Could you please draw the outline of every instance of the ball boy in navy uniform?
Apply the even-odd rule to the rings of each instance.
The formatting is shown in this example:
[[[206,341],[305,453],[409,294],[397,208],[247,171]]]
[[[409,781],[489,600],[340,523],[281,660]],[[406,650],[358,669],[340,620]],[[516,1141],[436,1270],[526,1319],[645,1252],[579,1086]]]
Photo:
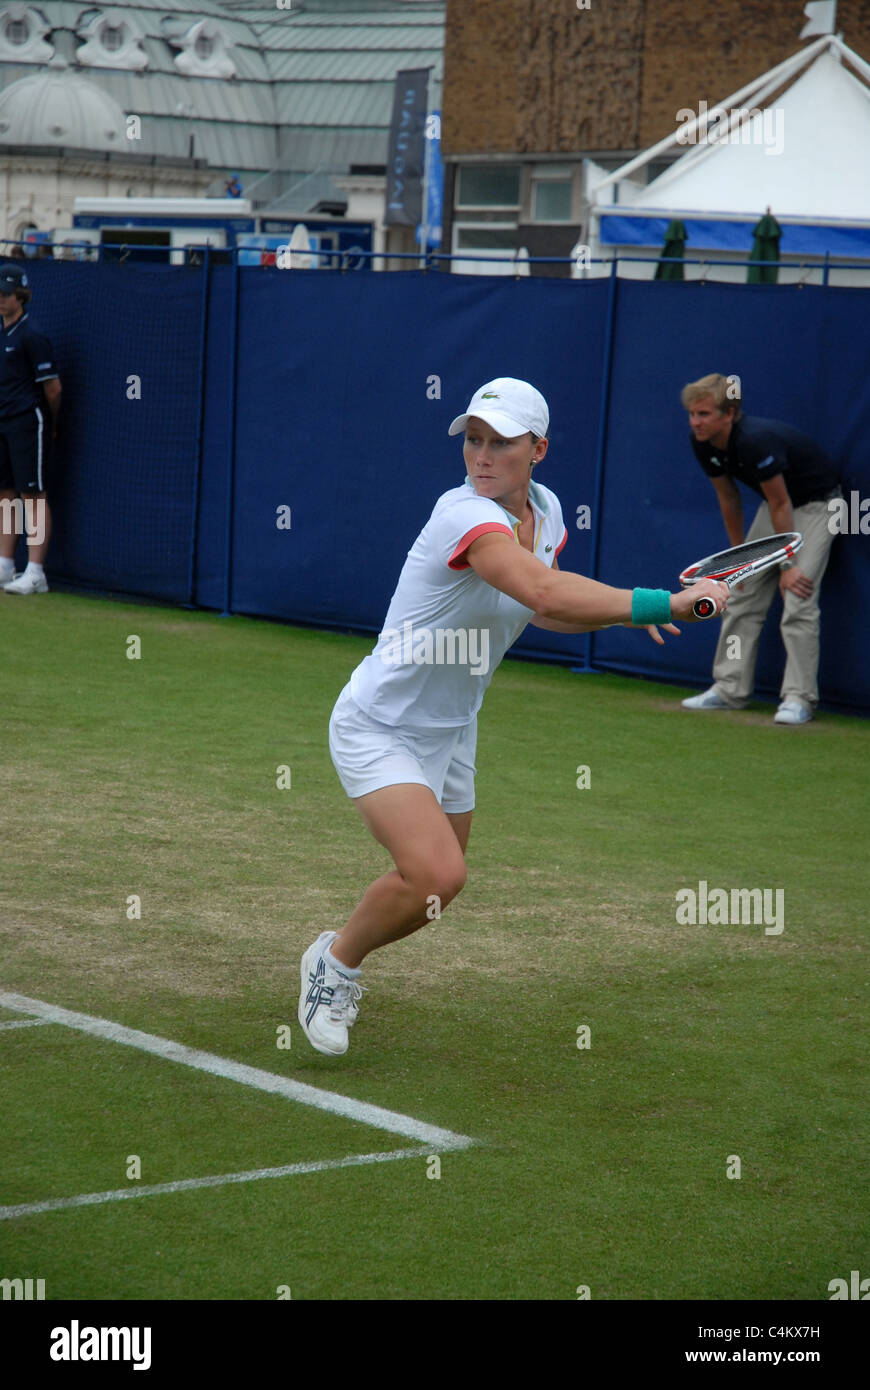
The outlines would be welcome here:
[[[733,379],[712,373],[684,387],[680,400],[688,412],[693,453],[715,488],[730,545],[734,546],[772,534],[796,530],[804,536],[798,563],[789,562],[749,583],[743,592],[734,592],[721,628],[713,668],[714,684],[705,693],[683,700],[684,707],[697,710],[742,709],[752,695],[759,638],[778,585],[784,603],[780,629],[787,656],[775,723],[800,726],[813,718],[818,702],[819,628],[819,588],[826,569],[833,535],[827,501],[841,495],[838,472],[817,442],[783,422],[743,416],[738,392],[731,395]],[[761,503],[750,529],[745,533],[741,498],[735,478],[760,495]]]
[[[25,271],[9,263],[0,267],[0,463],[0,585],[7,594],[27,595],[48,592],[43,566],[50,536],[50,515],[46,498],[46,477],[62,390],[50,341],[33,326],[27,310],[31,294]],[[27,534],[28,564],[21,575],[14,575],[15,548],[23,524]]]

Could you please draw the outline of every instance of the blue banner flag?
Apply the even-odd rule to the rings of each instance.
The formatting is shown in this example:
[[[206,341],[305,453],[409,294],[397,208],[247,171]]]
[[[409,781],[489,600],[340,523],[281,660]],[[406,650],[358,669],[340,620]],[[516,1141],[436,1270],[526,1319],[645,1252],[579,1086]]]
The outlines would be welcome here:
[[[427,248],[437,247],[441,244],[442,230],[442,211],[444,172],[441,154],[441,111],[430,111],[427,118],[425,133],[426,144],[424,149],[428,151],[428,164],[426,168],[426,198],[423,219],[416,229],[416,240],[419,245],[423,245],[425,226],[426,244]]]

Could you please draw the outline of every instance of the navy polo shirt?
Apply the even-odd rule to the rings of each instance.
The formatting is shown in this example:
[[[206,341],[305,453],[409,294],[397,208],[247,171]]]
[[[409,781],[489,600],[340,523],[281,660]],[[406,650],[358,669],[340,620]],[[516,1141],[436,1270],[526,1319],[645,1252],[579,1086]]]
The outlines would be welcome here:
[[[30,316],[26,313],[7,329],[0,320],[0,418],[8,418],[28,411],[46,401],[40,383],[58,377],[52,345],[48,339],[31,325]]]
[[[762,494],[762,484],[781,474],[793,506],[797,507],[816,500],[824,500],[837,488],[839,481],[836,469],[824,451],[808,436],[784,422],[742,415],[732,426],[727,446],[724,450],[691,436],[692,448],[704,472],[711,478],[729,476],[745,484],[757,493]]]

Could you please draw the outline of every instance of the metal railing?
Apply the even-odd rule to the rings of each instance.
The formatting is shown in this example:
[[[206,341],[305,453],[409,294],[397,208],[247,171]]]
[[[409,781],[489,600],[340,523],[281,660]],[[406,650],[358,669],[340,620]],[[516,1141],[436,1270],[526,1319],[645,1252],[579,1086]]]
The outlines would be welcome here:
[[[123,264],[131,260],[160,259],[175,267],[222,262],[236,263],[239,257],[260,254],[262,262],[241,267],[249,269],[291,268],[293,257],[309,256],[327,264],[316,267],[344,271],[361,269],[360,262],[408,262],[421,271],[441,270],[455,262],[499,265],[503,278],[526,278],[533,266],[565,266],[587,271],[594,266],[607,267],[607,275],[578,275],[579,280],[608,278],[617,274],[622,263],[688,267],[700,266],[711,275],[716,271],[755,268],[804,273],[803,284],[812,274],[821,273],[821,285],[829,285],[831,272],[862,271],[870,275],[870,258],[848,261],[831,258],[829,251],[815,259],[756,260],[751,257],[725,260],[713,257],[672,257],[624,254],[584,258],[581,263],[575,256],[522,256],[497,253],[418,251],[405,252],[382,250],[319,248],[292,252],[283,246],[289,266],[275,265],[276,249],[239,246],[217,247],[208,243],[188,243],[182,246],[153,245],[136,242],[65,242],[59,243],[39,243],[39,252],[20,256],[23,266],[43,259],[98,262],[109,259]],[[34,244],[6,239],[4,246],[30,247]],[[708,275],[702,275],[686,283],[704,283]],[[5,258],[16,258],[8,250]]]

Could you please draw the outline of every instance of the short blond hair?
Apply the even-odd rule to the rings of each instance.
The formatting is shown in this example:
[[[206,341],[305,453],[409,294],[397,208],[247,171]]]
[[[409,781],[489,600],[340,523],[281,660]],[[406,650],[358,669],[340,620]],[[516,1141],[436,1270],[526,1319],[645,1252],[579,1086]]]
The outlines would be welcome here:
[[[680,399],[684,408],[688,410],[701,399],[708,397],[712,399],[718,411],[722,413],[733,410],[735,420],[740,418],[742,412],[741,399],[741,387],[739,377],[713,373],[685,385],[682,390]]]

